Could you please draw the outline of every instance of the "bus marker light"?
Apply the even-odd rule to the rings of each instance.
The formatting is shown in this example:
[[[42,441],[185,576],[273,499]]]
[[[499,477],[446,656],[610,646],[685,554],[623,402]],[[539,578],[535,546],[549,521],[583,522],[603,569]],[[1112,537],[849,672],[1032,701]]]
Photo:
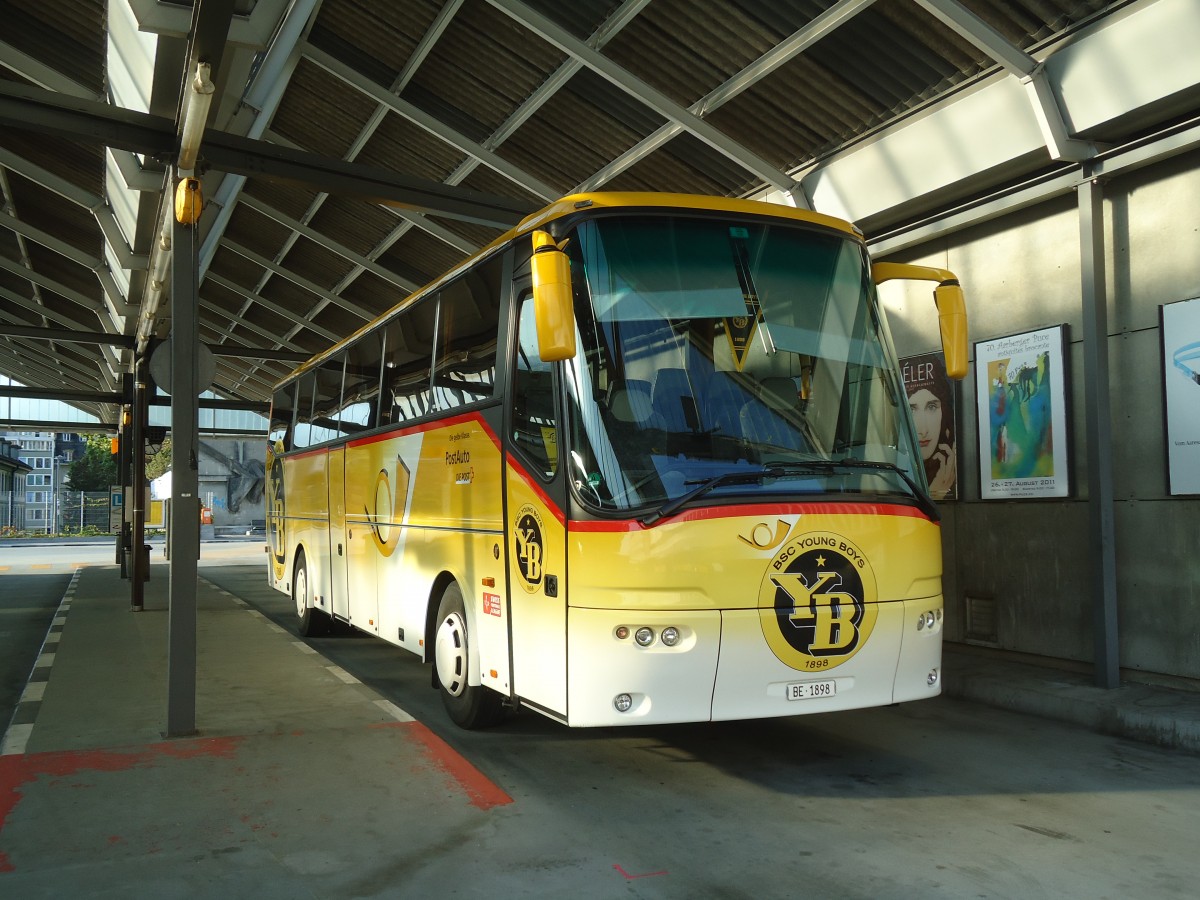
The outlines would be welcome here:
[[[614,699],[614,708],[619,712],[627,712],[631,709],[633,701],[631,695],[627,693],[620,693]]]
[[[643,647],[647,647],[654,642],[655,636],[653,629],[643,626],[636,631],[634,637],[636,643]]]
[[[661,633],[661,639],[664,645],[671,647],[675,646],[680,641],[680,634],[678,629],[673,626],[667,626]]]
[[[614,632],[615,636],[618,640],[624,640],[628,638],[630,632],[628,626],[621,625],[617,627]]]

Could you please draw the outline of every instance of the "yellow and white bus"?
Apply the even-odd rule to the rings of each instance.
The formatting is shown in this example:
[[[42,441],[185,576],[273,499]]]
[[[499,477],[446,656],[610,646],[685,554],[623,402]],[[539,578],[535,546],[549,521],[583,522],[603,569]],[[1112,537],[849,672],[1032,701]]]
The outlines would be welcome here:
[[[962,292],[949,271],[870,261],[859,231],[841,220],[780,205],[688,195],[598,193],[566,197],[529,218],[469,260],[297,370],[274,391],[267,458],[269,581],[293,598],[301,632],[310,635],[338,619],[430,661],[449,716],[466,728],[487,726],[507,708],[529,707],[572,727],[759,718],[858,708],[929,697],[940,693],[942,611],[940,530],[875,283],[891,278],[932,279],[949,373],[961,379],[967,364]]]

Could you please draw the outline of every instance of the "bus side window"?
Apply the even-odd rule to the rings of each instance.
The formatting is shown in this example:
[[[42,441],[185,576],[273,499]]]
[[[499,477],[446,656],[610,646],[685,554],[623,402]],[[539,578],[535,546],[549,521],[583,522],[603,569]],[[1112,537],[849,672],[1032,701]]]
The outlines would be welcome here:
[[[502,255],[496,255],[473,271],[446,285],[441,292],[433,373],[433,401],[436,409],[445,410],[491,398],[493,393],[499,320]]]
[[[390,423],[395,424],[428,415],[432,410],[430,380],[432,354],[431,349],[436,334],[437,295],[423,298],[402,318],[389,325],[387,351],[383,376],[385,416]]]
[[[538,342],[532,297],[528,292],[521,301],[512,402],[513,440],[524,452],[542,467],[542,473],[548,478],[552,478],[558,468],[558,429],[552,364],[543,361],[538,354]]]
[[[268,439],[272,447],[280,447],[285,452],[292,449],[291,433],[295,411],[296,382],[292,382],[274,393],[271,410]]]

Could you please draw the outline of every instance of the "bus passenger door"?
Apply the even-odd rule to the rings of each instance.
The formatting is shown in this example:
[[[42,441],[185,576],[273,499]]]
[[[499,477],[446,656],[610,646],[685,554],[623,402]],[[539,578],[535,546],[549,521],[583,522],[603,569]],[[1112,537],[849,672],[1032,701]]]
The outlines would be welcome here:
[[[560,463],[558,451],[559,417],[553,366],[539,359],[533,319],[533,306],[527,291],[521,307],[516,356],[514,363],[506,464],[507,522],[513,673],[513,692],[524,700],[565,718],[567,714],[565,520],[561,505],[552,499],[561,489]]]
[[[345,543],[346,521],[345,486],[345,449],[331,449],[328,455],[328,484],[330,584],[330,597],[324,608],[327,612],[345,618],[347,601],[347,564]]]
[[[391,529],[390,475],[379,459],[384,444],[380,442],[361,444],[351,442],[346,451],[345,474],[347,511],[344,530],[346,578],[346,594],[338,608],[337,614],[361,630],[378,635],[378,576],[379,554],[376,545],[376,535],[382,532],[386,536]]]

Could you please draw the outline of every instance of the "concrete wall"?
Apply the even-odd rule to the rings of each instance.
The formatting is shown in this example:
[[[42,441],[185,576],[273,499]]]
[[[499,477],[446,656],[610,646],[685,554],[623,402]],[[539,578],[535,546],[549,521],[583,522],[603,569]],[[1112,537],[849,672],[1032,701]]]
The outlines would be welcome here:
[[[266,517],[263,495],[265,464],[265,439],[213,439],[201,437],[198,477],[198,490],[202,503],[209,503],[210,494],[214,526],[249,525]]]
[[[1064,198],[938,239],[894,259],[948,267],[958,274],[967,292],[972,342],[1064,323],[1068,324],[1071,452],[1074,492],[1066,501],[980,501],[974,371],[961,384],[958,456],[960,500],[942,504],[948,640],[967,640],[968,606],[975,624],[994,613],[994,644],[1001,648],[1072,660],[1092,660],[1093,575],[1098,565],[1089,545],[1079,232],[1075,198]],[[1115,506],[1120,665],[1130,668],[1200,679],[1200,498],[1168,497],[1159,305],[1200,296],[1200,154],[1192,153],[1107,182],[1104,201]],[[888,284],[881,289],[898,352],[903,356],[939,349],[929,287]]]

